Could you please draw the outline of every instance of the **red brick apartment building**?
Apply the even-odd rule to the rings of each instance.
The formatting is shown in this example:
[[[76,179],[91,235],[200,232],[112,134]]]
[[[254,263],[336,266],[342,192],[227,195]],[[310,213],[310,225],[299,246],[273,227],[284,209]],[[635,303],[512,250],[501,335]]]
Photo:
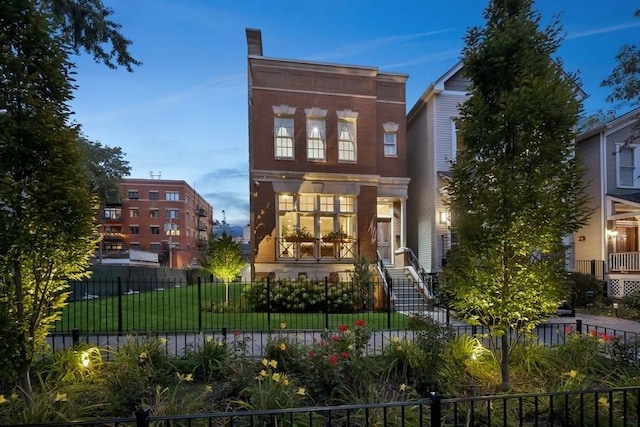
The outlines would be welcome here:
[[[376,252],[387,266],[402,266],[404,259],[400,254],[405,245],[405,209],[408,187],[406,148],[406,107],[405,96],[407,75],[381,72],[377,68],[269,58],[263,56],[261,30],[247,29],[248,56],[250,198],[250,218],[253,277],[296,277],[303,274],[312,279],[331,277],[347,278],[355,260],[362,256],[372,263],[376,261]]]
[[[126,263],[120,260],[133,261],[130,250],[156,253],[160,266],[179,268],[196,266],[205,248],[213,227],[213,207],[187,183],[181,180],[145,179],[123,179],[120,185],[121,193],[121,202],[103,207],[99,219],[102,241],[96,257],[96,263],[111,264]]]

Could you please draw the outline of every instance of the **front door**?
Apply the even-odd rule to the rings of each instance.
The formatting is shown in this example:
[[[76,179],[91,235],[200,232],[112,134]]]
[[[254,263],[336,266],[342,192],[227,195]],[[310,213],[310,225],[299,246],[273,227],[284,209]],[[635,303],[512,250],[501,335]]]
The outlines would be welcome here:
[[[392,256],[391,233],[391,218],[379,218],[377,221],[377,250],[382,260],[386,264],[392,264]]]

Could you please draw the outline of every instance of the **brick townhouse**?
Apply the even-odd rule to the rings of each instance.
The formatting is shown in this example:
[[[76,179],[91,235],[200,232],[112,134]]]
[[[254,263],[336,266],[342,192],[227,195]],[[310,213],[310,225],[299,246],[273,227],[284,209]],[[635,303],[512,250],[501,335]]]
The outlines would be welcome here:
[[[314,279],[329,277],[347,279],[354,262],[361,256],[373,263],[378,259],[387,266],[403,266],[406,229],[406,202],[408,190],[406,147],[406,106],[405,97],[407,74],[381,72],[375,67],[344,65],[263,57],[261,30],[247,28],[248,56],[250,218],[252,277],[259,278],[267,276],[297,277],[302,274]]]

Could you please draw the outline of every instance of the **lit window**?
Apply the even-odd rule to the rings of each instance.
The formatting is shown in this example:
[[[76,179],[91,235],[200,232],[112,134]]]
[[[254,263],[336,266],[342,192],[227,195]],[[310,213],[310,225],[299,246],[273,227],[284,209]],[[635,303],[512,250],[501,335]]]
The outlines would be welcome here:
[[[111,207],[105,207],[103,211],[104,217],[106,219],[118,220],[121,219],[121,208]]]
[[[300,195],[299,198],[299,210],[302,211],[307,211],[307,212],[316,210],[315,209],[314,203],[315,199],[316,198],[312,195]]]
[[[383,123],[384,133],[384,157],[397,157],[397,133],[399,126],[397,123]]]
[[[159,209],[150,209],[149,213],[149,217],[152,218],[158,218],[160,217],[160,213]]]
[[[314,160],[325,160],[324,121],[316,120],[307,120],[308,130],[308,138],[307,142],[308,150],[308,158]]]
[[[159,200],[159,192],[157,191],[150,191],[149,194],[149,200]]]
[[[306,109],[307,123],[307,158],[310,160],[325,160],[326,152],[325,145],[326,141],[325,124],[325,119],[327,111],[318,108]]]
[[[461,124],[457,120],[453,120],[453,139],[452,143],[453,153],[453,158],[454,160],[458,158],[460,152],[466,149],[464,144],[462,131]]]
[[[323,212],[332,212],[335,210],[334,203],[334,197],[332,196],[320,196],[320,210]]]
[[[340,212],[354,212],[354,199],[353,197],[341,196],[339,199]]]
[[[165,200],[168,201],[179,201],[179,192],[175,191],[167,191],[165,194]]]
[[[132,208],[130,209],[129,210],[129,217],[134,218],[139,217],[139,209],[137,208]]]
[[[128,199],[138,199],[139,197],[138,191],[136,190],[129,190],[128,193]]]
[[[356,161],[356,147],[357,143],[356,134],[356,120],[359,113],[349,110],[344,110],[340,111],[337,111],[338,121],[338,159],[341,161]]]
[[[278,204],[279,210],[286,211],[293,210],[293,196],[286,194],[282,194],[278,196]]]
[[[293,137],[294,133],[293,128],[294,123],[293,118],[287,117],[275,117],[275,157],[280,158],[293,158]]]

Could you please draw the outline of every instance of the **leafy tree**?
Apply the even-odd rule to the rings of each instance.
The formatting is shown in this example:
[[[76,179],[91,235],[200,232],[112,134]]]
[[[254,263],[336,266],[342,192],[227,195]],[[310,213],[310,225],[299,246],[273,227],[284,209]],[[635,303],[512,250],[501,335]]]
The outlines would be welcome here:
[[[616,118],[615,111],[611,110],[606,111],[606,112],[601,109],[594,113],[580,118],[576,127],[576,134],[580,134],[588,131],[596,127],[607,123],[612,120]]]
[[[33,399],[29,373],[34,358],[45,343],[47,332],[59,315],[68,293],[67,279],[77,280],[85,276],[94,246],[95,212],[87,177],[82,167],[77,128],[67,125],[70,112],[67,104],[72,97],[71,77],[72,65],[68,60],[63,40],[53,37],[51,22],[46,15],[38,11],[31,0],[5,0],[0,3],[0,20],[2,27],[0,42],[0,73],[1,77],[0,104],[6,111],[0,117],[0,315],[4,326],[0,330],[0,350],[4,360],[11,360],[20,386],[28,402]]]
[[[563,72],[560,62],[552,58],[560,43],[560,26],[555,20],[544,29],[539,29],[540,14],[532,10],[532,0],[491,0],[485,11],[486,26],[470,28],[465,38],[464,68],[470,81],[470,96],[461,109],[460,123],[465,147],[452,166],[452,175],[448,190],[458,244],[451,254],[447,269],[454,308],[460,316],[472,323],[486,326],[498,344],[502,375],[502,387],[506,390],[510,388],[508,362],[511,342],[517,335],[531,330],[549,314],[554,312],[566,293],[563,238],[585,224],[588,214],[581,170],[573,156],[573,131],[581,110],[581,102],[575,98],[575,77]]]
[[[96,62],[101,62],[113,69],[118,66],[124,66],[129,72],[133,71],[133,66],[139,66],[143,64],[133,58],[128,50],[132,42],[121,34],[121,25],[108,18],[114,13],[112,9],[104,6],[102,0],[33,0],[42,11],[53,15],[56,19],[55,31],[62,36],[75,53],[79,54],[82,50],[92,54]]]
[[[607,97],[607,101],[612,102],[618,101],[627,102],[637,106],[640,102],[640,49],[634,44],[626,44],[621,47],[616,57],[616,65],[610,76],[601,83],[604,86],[612,88],[613,92]],[[637,9],[634,15],[640,19],[640,9]]]
[[[84,136],[80,136],[79,141],[84,153],[84,164],[90,180],[90,185],[94,192],[98,197],[101,205],[111,202],[119,202],[121,197],[119,185],[122,178],[129,175],[131,169],[128,161],[124,160],[124,155],[120,147],[114,147],[104,146],[100,143],[91,141]]]
[[[229,284],[240,272],[246,264],[246,260],[243,255],[240,244],[234,241],[232,237],[223,232],[220,236],[213,236],[209,241],[207,250],[202,261],[202,265],[205,269],[225,283],[225,302],[229,304]]]

